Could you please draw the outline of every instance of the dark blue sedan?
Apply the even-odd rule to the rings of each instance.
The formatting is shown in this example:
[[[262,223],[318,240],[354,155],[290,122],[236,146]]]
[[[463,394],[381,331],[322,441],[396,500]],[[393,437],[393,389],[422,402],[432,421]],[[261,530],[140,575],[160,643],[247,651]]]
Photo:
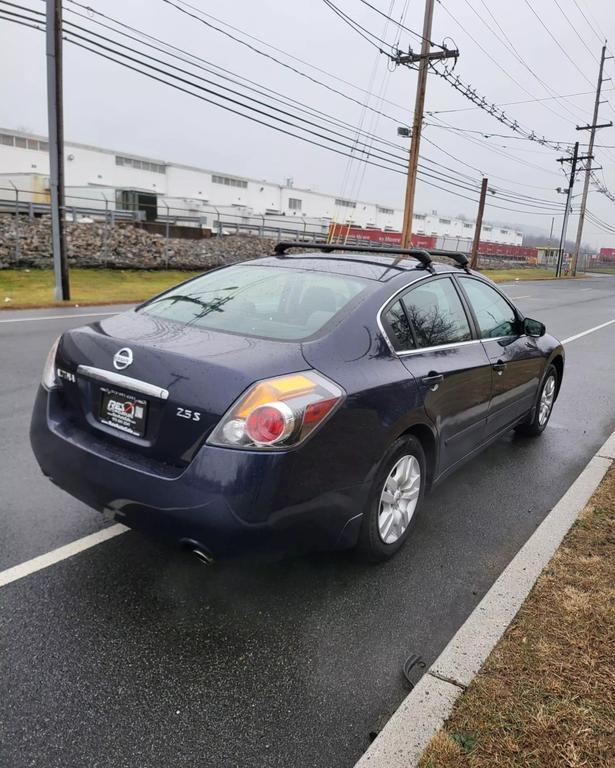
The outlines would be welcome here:
[[[563,378],[564,350],[540,322],[524,317],[490,280],[468,269],[463,256],[449,264],[434,264],[427,252],[327,248],[327,252],[293,254],[290,244],[280,244],[272,256],[211,271],[177,286],[131,311],[64,333],[50,351],[33,412],[30,441],[43,472],[65,491],[126,525],[153,533],[192,549],[203,559],[244,555],[279,554],[308,549],[355,549],[370,560],[382,560],[395,553],[409,536],[426,491],[511,428],[528,435],[539,435],[546,427]]]

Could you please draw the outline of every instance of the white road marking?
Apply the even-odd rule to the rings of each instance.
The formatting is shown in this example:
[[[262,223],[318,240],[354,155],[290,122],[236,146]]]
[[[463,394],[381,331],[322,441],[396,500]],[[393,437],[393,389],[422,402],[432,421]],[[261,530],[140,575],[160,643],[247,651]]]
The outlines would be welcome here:
[[[63,319],[69,319],[87,317],[108,316],[118,314],[118,312],[99,312],[95,313],[81,313],[62,315],[40,316],[20,318],[0,319],[0,323],[10,323],[34,321],[45,321]]]
[[[68,544],[0,572],[0,587],[4,586],[64,560],[107,540],[111,539],[129,530],[126,526],[118,523],[95,533],[74,541]]]
[[[571,342],[587,335],[615,323],[615,319],[613,319],[604,323],[562,340],[561,343],[564,344]]]
[[[525,295],[521,296],[511,296],[510,298],[514,300],[529,298],[531,298],[531,296],[529,295]]]

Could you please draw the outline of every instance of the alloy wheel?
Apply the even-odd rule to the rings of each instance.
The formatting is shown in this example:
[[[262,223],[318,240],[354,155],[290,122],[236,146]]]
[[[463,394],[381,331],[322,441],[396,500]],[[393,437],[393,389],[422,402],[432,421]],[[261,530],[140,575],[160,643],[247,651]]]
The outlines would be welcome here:
[[[421,474],[420,465],[416,457],[412,455],[405,455],[399,459],[390,472],[384,484],[380,499],[378,518],[378,529],[381,540],[386,544],[393,544],[401,537],[407,528],[415,512],[419,496],[421,484]]]
[[[553,405],[555,393],[555,377],[551,374],[545,382],[542,391],[539,406],[539,414],[538,418],[539,424],[542,428],[546,424]]]

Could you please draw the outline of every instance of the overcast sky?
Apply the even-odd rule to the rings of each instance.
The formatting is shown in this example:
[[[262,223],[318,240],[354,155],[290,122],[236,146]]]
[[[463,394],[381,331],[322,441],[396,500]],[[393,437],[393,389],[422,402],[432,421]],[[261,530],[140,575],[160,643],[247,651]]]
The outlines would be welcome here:
[[[396,126],[411,123],[417,74],[404,67],[388,69],[388,59],[342,21],[322,0],[188,0],[211,17],[202,17],[363,104],[371,90],[370,106],[385,113],[382,117],[243,46],[161,0],[87,0],[84,4],[252,81],[353,126],[359,125],[396,145],[379,149],[401,155],[408,143],[396,136]],[[292,176],[296,186],[402,207],[404,175],[355,162],[292,138],[175,90],[67,43],[65,47],[65,139],[278,182]],[[509,116],[546,138],[563,142],[588,141],[587,132],[576,132],[575,125],[591,122],[602,34],[615,43],[614,0],[445,0],[436,2],[432,40],[458,46],[460,55],[455,73],[489,101],[506,105]],[[473,105],[443,80],[431,74],[427,89],[426,122],[421,155],[447,167],[431,166],[433,172],[450,176],[449,168],[466,175],[456,182],[478,184],[483,172],[497,192],[488,199],[487,220],[550,229],[552,213],[536,210],[512,211],[494,207],[525,209],[541,204],[517,194],[561,204],[564,198],[554,190],[566,183],[556,159],[565,153],[512,137],[512,131]],[[45,54],[43,33],[0,21],[0,126],[46,134]],[[333,0],[336,6],[390,46],[418,48],[420,41],[385,19],[359,0]],[[476,203],[430,186],[423,179],[417,189],[416,211],[475,216]],[[615,127],[598,131],[595,155],[607,186],[615,193]],[[421,31],[423,3],[418,0],[369,0],[373,5],[400,21],[405,10],[405,26]],[[594,190],[589,197],[589,210],[615,228],[615,204]],[[595,246],[615,244],[615,238],[587,222],[584,239]],[[615,90],[608,79],[599,122],[615,119]],[[80,8],[65,0],[65,19],[96,30],[94,22],[69,12]],[[12,0],[42,12],[42,0]],[[605,76],[615,77],[615,62],[607,61]],[[280,50],[276,51],[245,37],[245,32]],[[455,187],[456,193],[476,198],[476,193]],[[569,227],[569,237],[576,232],[576,216]],[[451,181],[429,179],[443,188]],[[515,194],[514,202],[497,198],[504,195]],[[555,40],[531,11],[535,9]],[[560,232],[561,215],[556,216],[555,231]],[[583,179],[579,176],[575,190],[580,193]],[[568,98],[538,101],[556,95]]]

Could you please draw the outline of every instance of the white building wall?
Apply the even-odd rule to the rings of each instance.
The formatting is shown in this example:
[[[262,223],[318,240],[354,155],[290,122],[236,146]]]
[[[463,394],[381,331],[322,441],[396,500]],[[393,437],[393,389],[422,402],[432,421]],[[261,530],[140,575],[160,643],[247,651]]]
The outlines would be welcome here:
[[[78,198],[101,199],[112,197],[115,188],[136,190],[158,195],[160,199],[159,212],[164,213],[165,204],[191,215],[218,210],[236,210],[238,216],[283,216],[291,219],[316,219],[326,224],[327,220],[392,231],[401,231],[403,210],[363,201],[341,201],[336,196],[256,179],[180,165],[75,143],[67,142],[65,146],[65,168],[67,201],[68,205],[79,205]],[[44,176],[49,174],[49,162],[46,138],[0,128],[0,187],[8,186],[1,179],[18,173],[23,181],[27,174]],[[419,234],[465,238],[473,236],[474,222],[432,213],[414,215],[413,230]],[[493,226],[486,223],[482,227],[481,240],[498,243],[520,245],[523,235],[511,228]],[[10,197],[9,193],[0,189],[0,197]]]

